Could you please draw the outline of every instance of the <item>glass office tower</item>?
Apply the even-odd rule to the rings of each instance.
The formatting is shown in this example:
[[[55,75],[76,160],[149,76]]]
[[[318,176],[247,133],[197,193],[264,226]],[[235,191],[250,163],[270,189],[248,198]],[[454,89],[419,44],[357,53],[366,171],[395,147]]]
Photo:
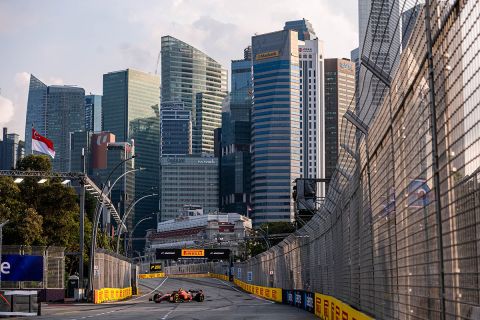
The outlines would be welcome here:
[[[192,125],[190,111],[185,109],[183,102],[161,102],[161,112],[160,133],[161,137],[160,150],[160,156],[185,155],[192,153]]]
[[[18,161],[24,157],[24,142],[19,139],[19,135],[14,133],[8,133],[7,128],[3,127],[3,140],[0,140],[0,170],[8,170],[15,169]]]
[[[103,129],[116,135],[116,141],[127,142],[131,143],[135,149],[136,158],[134,166],[138,168],[142,167],[147,170],[135,172],[135,192],[136,198],[149,193],[152,187],[158,187],[158,165],[160,136],[159,121],[160,83],[158,76],[130,69],[103,74],[103,99],[102,103],[103,113]],[[158,211],[158,197],[151,197],[143,200],[136,205],[133,223],[153,213]],[[155,226],[154,220],[143,222],[136,230],[134,236],[143,237],[146,230]],[[136,241],[133,248],[142,249],[144,244]]]
[[[239,213],[248,216],[251,208],[250,196],[251,190],[251,164],[250,141],[251,137],[250,132],[251,122],[250,122],[252,102],[252,72],[251,47],[247,47],[244,52],[244,59],[240,60],[233,60],[231,64],[231,80],[232,86],[230,95],[224,105],[222,116],[221,145],[220,170],[220,203],[222,211]]]
[[[287,30],[252,36],[253,80],[252,139],[252,188],[253,220],[256,225],[266,222],[279,221],[292,221],[294,216],[293,200],[291,196],[293,191],[292,182],[301,175],[301,156],[300,81],[298,51],[298,35],[296,31]]]
[[[161,157],[160,176],[160,182],[162,187],[160,191],[161,204],[160,209],[160,220],[163,221],[176,218],[185,205],[200,206],[205,214],[212,213],[218,210],[219,179],[218,176],[218,159],[214,157],[195,156],[188,155],[184,156]]]
[[[102,95],[86,95],[85,98],[85,126],[86,131],[98,132],[102,131]]]
[[[191,111],[193,130],[193,137],[192,141],[194,154],[213,153],[214,149],[214,129],[221,126],[221,113],[222,103],[227,91],[227,73],[218,62],[199,50],[171,36],[163,36],[161,46],[161,57],[162,101],[180,101],[184,103],[186,110]]]
[[[26,128],[25,137],[27,154],[31,154],[31,130],[32,126],[42,135],[53,141],[56,154],[54,159],[52,159],[52,166],[54,171],[70,171],[70,133],[85,130],[85,110],[84,105],[85,93],[84,89],[73,86],[48,86],[32,75],[30,81],[29,95],[27,107]]]

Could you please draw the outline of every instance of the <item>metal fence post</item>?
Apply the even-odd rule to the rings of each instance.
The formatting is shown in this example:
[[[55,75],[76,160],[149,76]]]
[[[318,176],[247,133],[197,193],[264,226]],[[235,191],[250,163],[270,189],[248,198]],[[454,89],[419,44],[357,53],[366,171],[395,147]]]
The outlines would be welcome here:
[[[433,44],[431,28],[431,23],[430,0],[425,0],[425,28],[427,43],[428,80],[429,82],[430,109],[430,114],[432,142],[432,161],[435,195],[435,206],[436,214],[437,234],[438,232],[437,241],[439,258],[440,284],[440,297],[441,319],[446,320],[445,285],[444,254],[443,241],[443,232],[441,208],[440,176],[439,171],[438,145],[437,136],[437,124],[435,94],[434,63],[433,58]]]

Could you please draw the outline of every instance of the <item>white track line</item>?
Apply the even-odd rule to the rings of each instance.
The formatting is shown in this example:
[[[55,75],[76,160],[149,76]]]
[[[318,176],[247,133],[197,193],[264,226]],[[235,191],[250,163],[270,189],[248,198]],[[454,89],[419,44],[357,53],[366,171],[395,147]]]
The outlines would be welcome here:
[[[162,317],[161,320],[163,320],[167,319],[167,317],[175,310],[174,309],[170,310],[167,314],[164,314],[166,315]]]
[[[141,298],[151,294],[154,292],[164,284],[168,278],[168,276],[156,287],[150,292],[135,298],[128,300],[124,301],[127,302],[134,301]]]

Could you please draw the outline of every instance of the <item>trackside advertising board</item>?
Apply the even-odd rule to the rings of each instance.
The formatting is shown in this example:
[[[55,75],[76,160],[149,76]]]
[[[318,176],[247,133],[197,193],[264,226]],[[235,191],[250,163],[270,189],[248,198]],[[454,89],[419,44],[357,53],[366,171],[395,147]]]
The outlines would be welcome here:
[[[234,283],[245,291],[270,300],[282,303],[282,289],[280,288],[276,288],[259,286],[248,284],[237,279],[234,279]]]
[[[181,258],[206,258],[210,260],[221,260],[221,259],[225,260],[230,258],[230,249],[156,249],[156,259],[173,259],[175,260]]]
[[[3,281],[43,281],[44,261],[43,256],[25,255],[8,254],[1,256],[1,265],[0,263],[1,279]]]
[[[315,315],[319,317],[323,320],[337,319],[348,320],[372,320],[375,318],[368,316],[337,299],[333,297],[317,293],[315,293]]]

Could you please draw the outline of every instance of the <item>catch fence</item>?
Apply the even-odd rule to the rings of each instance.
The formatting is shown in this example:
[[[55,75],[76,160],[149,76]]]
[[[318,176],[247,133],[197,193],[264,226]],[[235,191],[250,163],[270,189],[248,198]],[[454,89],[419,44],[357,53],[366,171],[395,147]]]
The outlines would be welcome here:
[[[43,256],[43,281],[0,281],[0,288],[5,289],[64,289],[65,279],[65,248],[63,247],[30,246],[12,245],[2,245],[2,255],[14,254],[17,255],[28,255]]]
[[[138,273],[138,267],[125,257],[108,251],[107,250],[97,249],[95,255],[94,278],[94,289],[111,288],[126,288],[135,286],[136,280]]]

